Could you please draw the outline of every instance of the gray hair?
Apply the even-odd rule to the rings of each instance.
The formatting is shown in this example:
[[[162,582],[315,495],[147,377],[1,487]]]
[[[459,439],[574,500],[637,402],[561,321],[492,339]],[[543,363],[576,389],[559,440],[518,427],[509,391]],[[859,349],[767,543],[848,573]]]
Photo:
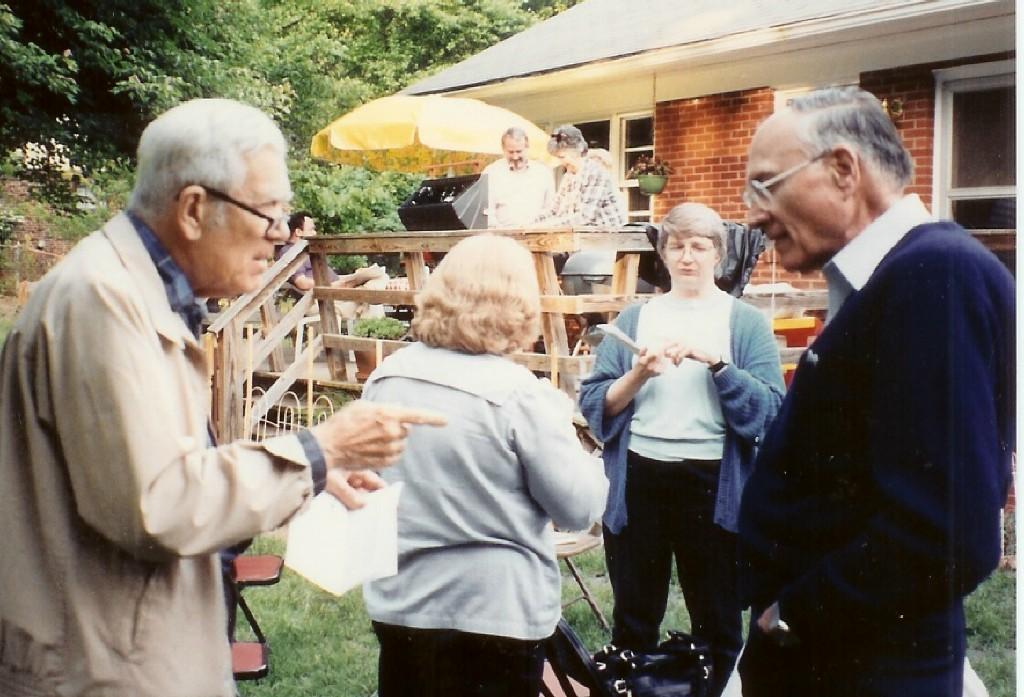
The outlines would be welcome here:
[[[528,146],[529,140],[527,133],[522,128],[516,127],[510,127],[501,135],[501,141],[503,145],[506,141],[521,142]]]
[[[794,112],[809,115],[806,132],[801,139],[817,153],[822,153],[842,143],[852,145],[900,189],[907,186],[913,177],[913,162],[902,142],[894,125],[875,96],[855,86],[827,88],[794,98],[789,105]]]
[[[589,147],[580,129],[567,123],[554,129],[548,142],[547,146],[548,152],[556,156],[558,152],[568,150],[575,150],[581,155],[586,155]]]
[[[662,220],[658,230],[657,249],[659,256],[664,257],[664,251],[669,237],[704,237],[710,239],[719,255],[719,263],[716,267],[716,278],[727,255],[726,240],[726,226],[719,214],[711,208],[701,203],[688,202],[677,205],[670,210]]]
[[[147,126],[141,136],[137,152],[136,181],[128,203],[129,210],[144,216],[156,217],[162,214],[184,186],[199,184],[226,191],[241,186],[247,174],[246,156],[268,147],[279,153],[284,160],[288,147],[280,130],[269,117],[254,107],[226,99],[195,99],[178,105],[163,113]]]

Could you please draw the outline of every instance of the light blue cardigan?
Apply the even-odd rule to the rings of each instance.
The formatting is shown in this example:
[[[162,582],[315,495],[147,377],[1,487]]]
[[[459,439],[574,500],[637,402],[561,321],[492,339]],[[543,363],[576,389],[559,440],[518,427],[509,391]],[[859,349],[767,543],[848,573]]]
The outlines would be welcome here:
[[[751,472],[757,445],[779,409],[785,388],[781,371],[779,352],[768,322],[760,311],[741,301],[733,301],[730,319],[732,364],[714,377],[727,426],[714,515],[714,522],[728,531],[737,532],[739,507],[744,486]],[[604,445],[603,459],[610,488],[603,522],[613,534],[620,532],[627,522],[625,500],[626,460],[629,441],[629,427],[635,410],[632,402],[619,414],[612,416],[605,415],[605,396],[612,383],[628,371],[632,364],[632,355],[619,341],[605,340],[598,347],[594,369],[581,385],[580,407],[593,433]],[[641,303],[626,307],[614,323],[630,337],[635,338]]]

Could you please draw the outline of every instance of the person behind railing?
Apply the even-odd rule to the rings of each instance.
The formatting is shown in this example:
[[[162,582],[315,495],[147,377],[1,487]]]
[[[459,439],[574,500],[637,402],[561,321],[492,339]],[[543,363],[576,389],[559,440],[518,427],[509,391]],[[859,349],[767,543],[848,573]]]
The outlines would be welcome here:
[[[375,487],[377,477],[363,468],[388,466],[402,453],[410,423],[444,423],[437,414],[358,401],[312,429],[255,443],[245,440],[214,446],[209,431],[209,381],[199,335],[204,312],[196,297],[230,297],[258,289],[275,243],[287,237],[285,208],[291,197],[284,136],[271,120],[257,109],[229,100],[192,100],[169,110],[146,127],[139,142],[137,177],[127,210],[81,241],[38,285],[6,338],[0,360],[0,524],[5,556],[0,567],[0,695],[235,696],[217,551],[285,522],[322,489],[354,505],[358,486]]]
[[[397,576],[368,583],[363,594],[380,646],[378,694],[382,697],[473,695],[492,697],[536,697],[540,692],[544,640],[552,634],[560,616],[560,578],[551,523],[570,530],[586,529],[601,516],[608,486],[599,461],[583,451],[572,424],[573,404],[563,393],[506,357],[531,345],[539,330],[540,299],[532,255],[512,239],[485,234],[460,241],[439,264],[420,294],[412,330],[418,342],[389,356],[370,377],[363,390],[365,400],[397,403],[413,409],[443,407],[449,426],[413,432],[399,464],[383,475],[387,482],[404,482],[398,513],[399,555]]]
[[[317,235],[314,217],[309,213],[302,211],[291,214],[288,219],[289,236],[286,243],[276,248],[274,257],[277,261],[288,252],[300,238],[308,238]],[[369,281],[386,276],[386,269],[376,264],[355,270],[352,274],[340,275],[328,266],[328,282],[333,288],[350,288],[362,286]],[[315,286],[311,261],[308,256],[289,278],[289,282],[299,291],[304,293]]]
[[[684,203],[673,208],[661,223],[657,247],[672,280],[669,292],[624,309],[614,324],[644,348],[636,357],[622,344],[607,335],[598,347],[593,372],[581,383],[580,406],[595,436],[604,443],[604,459],[611,486],[604,522],[606,560],[614,595],[613,644],[642,652],[656,646],[666,607],[673,557],[691,623],[692,633],[710,644],[714,673],[711,695],[718,695],[730,674],[743,639],[737,568],[737,518],[744,484],[750,472],[757,443],[778,410],[784,389],[777,346],[767,319],[759,311],[715,287],[715,271],[725,251],[725,225],[716,212],[700,203]]]
[[[615,185],[610,172],[599,160],[588,157],[588,145],[581,131],[573,125],[562,125],[553,130],[547,146],[548,151],[560,160],[567,169],[560,182],[551,207],[539,215],[533,223],[533,227],[592,226],[613,229],[623,226],[626,222],[626,215],[620,194]]]
[[[554,197],[554,178],[550,167],[529,158],[528,152],[529,142],[527,134],[521,128],[513,127],[506,130],[501,137],[503,157],[488,165],[482,173],[486,178],[488,193],[488,228],[513,228],[527,226],[543,211],[548,209]]]

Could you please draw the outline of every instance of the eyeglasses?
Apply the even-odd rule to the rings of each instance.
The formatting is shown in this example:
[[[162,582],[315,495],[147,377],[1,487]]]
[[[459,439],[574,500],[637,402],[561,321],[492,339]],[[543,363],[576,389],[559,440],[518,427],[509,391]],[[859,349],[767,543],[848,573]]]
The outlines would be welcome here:
[[[758,208],[763,210],[771,206],[774,200],[771,188],[779,185],[790,177],[828,154],[826,150],[764,181],[756,180],[749,180],[742,195],[743,204],[749,209]]]
[[[212,197],[231,204],[245,211],[266,221],[268,226],[264,232],[264,237],[269,239],[272,232],[277,229],[282,229],[287,230],[288,212],[276,217],[269,216],[244,203],[243,203],[220,191],[209,187],[203,186],[202,188]]]

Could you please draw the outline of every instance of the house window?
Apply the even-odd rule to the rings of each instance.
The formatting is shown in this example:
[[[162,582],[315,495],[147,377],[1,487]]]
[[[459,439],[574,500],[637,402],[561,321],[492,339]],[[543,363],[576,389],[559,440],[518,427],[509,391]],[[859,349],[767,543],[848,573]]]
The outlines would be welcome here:
[[[591,150],[600,148],[608,151],[611,157],[613,181],[619,185],[629,222],[646,222],[652,220],[652,198],[640,193],[635,180],[626,180],[625,175],[640,155],[653,155],[654,122],[650,113],[615,115],[610,119],[573,123],[581,131]],[[616,129],[611,128],[613,123],[617,125]]]
[[[937,217],[950,218],[971,230],[1007,230],[1016,228],[1015,157],[1015,77],[1011,61],[936,70],[936,131],[934,199]]]
[[[584,138],[591,149],[599,148],[608,150],[610,147],[610,122],[607,120],[601,120],[574,124],[582,133]]]
[[[639,192],[635,180],[625,180],[625,174],[633,165],[639,157],[645,155],[654,156],[654,124],[652,115],[644,115],[626,116],[620,117],[621,147],[619,178],[626,198],[628,222],[649,222],[652,218],[652,198]]]

